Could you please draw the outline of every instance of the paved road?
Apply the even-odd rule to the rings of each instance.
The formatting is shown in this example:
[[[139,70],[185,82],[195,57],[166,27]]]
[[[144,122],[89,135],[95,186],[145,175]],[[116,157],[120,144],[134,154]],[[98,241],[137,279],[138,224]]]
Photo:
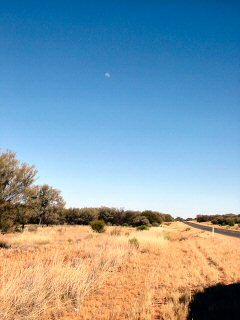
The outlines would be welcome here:
[[[214,227],[214,232],[217,233],[229,236],[240,238],[240,232],[238,231],[229,230],[217,228]],[[207,231],[212,232],[212,227],[191,222],[185,221],[184,222],[184,223],[192,227]]]

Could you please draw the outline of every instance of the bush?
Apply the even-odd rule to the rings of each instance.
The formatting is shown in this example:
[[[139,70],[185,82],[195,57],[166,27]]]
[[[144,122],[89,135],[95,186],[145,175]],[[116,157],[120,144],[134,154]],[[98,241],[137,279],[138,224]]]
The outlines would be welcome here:
[[[2,240],[0,240],[0,248],[4,249],[8,249],[12,246],[6,242]]]
[[[144,216],[138,216],[134,218],[133,221],[133,225],[137,227],[140,226],[149,226],[150,224],[148,219]]]
[[[102,220],[93,220],[95,221],[91,222],[91,226],[92,230],[96,232],[101,233],[105,232],[105,226],[106,226],[104,221]]]
[[[132,238],[130,239],[129,240],[129,244],[130,246],[136,248],[134,249],[139,249],[139,242],[136,238]]]
[[[23,227],[19,225],[15,225],[15,227],[13,229],[14,232],[21,233],[25,230],[24,229]]]
[[[152,225],[154,227],[159,227],[161,225],[159,223],[155,222],[153,222]]]
[[[180,241],[184,241],[188,239],[186,237],[182,237],[178,240]]]
[[[138,231],[149,230],[149,227],[146,225],[141,225],[136,228]]]
[[[3,234],[8,232],[12,231],[14,225],[13,221],[9,220],[11,219],[8,219],[0,221],[0,230]]]
[[[229,226],[234,226],[235,224],[234,220],[230,218],[228,219],[226,219],[226,224]]]
[[[146,217],[150,223],[151,224],[156,223],[161,224],[163,221],[163,219],[161,215],[160,214],[160,213],[149,210],[146,210],[142,212],[141,215],[142,216]]]
[[[113,236],[120,236],[121,234],[121,230],[119,228],[115,228],[109,233]]]

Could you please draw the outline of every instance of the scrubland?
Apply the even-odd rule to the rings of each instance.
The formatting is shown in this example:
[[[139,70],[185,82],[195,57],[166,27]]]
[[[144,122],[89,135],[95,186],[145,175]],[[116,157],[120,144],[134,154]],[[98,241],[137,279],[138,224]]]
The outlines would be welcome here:
[[[240,281],[240,240],[220,235],[212,237],[211,233],[190,228],[178,221],[161,227],[153,227],[149,230],[141,231],[126,227],[108,227],[106,233],[100,234],[92,232],[88,226],[63,226],[30,228],[22,233],[1,235],[0,240],[8,245],[0,250],[0,320],[12,320],[61,319],[66,320],[79,319],[83,320],[92,319],[112,320],[123,319],[139,320],[162,319],[186,319],[188,311],[188,305],[194,293],[219,282],[227,284]]]
[[[215,224],[211,223],[211,221],[201,222],[197,222],[197,220],[192,220],[191,222],[195,223],[199,223],[200,225],[204,225],[220,229],[232,230],[236,231],[240,231],[240,224],[235,224],[232,226],[227,225],[223,225]]]

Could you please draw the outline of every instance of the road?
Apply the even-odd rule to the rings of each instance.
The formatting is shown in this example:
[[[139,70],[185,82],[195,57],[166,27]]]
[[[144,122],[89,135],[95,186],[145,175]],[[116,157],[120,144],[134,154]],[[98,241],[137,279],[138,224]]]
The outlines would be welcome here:
[[[238,231],[224,229],[216,228],[214,225],[214,232],[216,233],[225,235],[235,237],[240,238],[240,232]],[[207,231],[212,232],[212,227],[191,222],[187,221],[182,222],[191,227],[192,227]]]

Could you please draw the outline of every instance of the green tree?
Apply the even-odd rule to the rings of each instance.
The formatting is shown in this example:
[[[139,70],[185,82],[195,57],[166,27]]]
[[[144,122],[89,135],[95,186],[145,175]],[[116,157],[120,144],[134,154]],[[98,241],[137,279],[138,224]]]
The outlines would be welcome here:
[[[156,223],[161,224],[163,220],[162,219],[161,214],[160,216],[159,212],[148,210],[146,210],[142,212],[141,215],[146,217],[149,221],[151,224]]]
[[[13,204],[17,203],[21,203],[23,199],[25,190],[30,187],[33,183],[37,172],[34,166],[30,166],[25,163],[20,163],[16,158],[16,153],[9,151],[4,153],[0,153],[0,204],[7,202],[13,203]]]
[[[0,230],[3,230],[5,232],[13,226],[17,221],[17,214],[21,211],[23,214],[23,207],[25,203],[25,193],[27,189],[31,187],[34,181],[37,172],[34,166],[30,166],[25,163],[21,163],[16,157],[16,153],[9,151],[0,153]]]
[[[32,208],[34,217],[33,219],[41,225],[42,224],[50,225],[48,224],[57,224],[60,222],[61,214],[62,210],[64,209],[65,203],[60,191],[49,186],[46,184],[41,186],[35,186],[31,191],[32,195],[28,199],[28,205]]]

